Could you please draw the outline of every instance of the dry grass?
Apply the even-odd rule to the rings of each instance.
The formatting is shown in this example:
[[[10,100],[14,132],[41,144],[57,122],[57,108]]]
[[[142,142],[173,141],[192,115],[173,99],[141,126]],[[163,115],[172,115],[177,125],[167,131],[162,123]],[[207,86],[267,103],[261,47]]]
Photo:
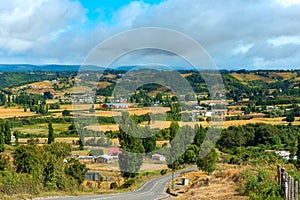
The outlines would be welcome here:
[[[237,79],[242,82],[247,82],[251,81],[260,80],[264,82],[273,82],[274,80],[270,78],[265,77],[257,75],[252,73],[248,74],[240,74],[232,73],[234,74],[230,74]]]
[[[15,107],[3,108],[5,107],[0,107],[0,118],[6,118],[19,117],[32,116],[36,116],[37,114],[33,112],[30,112],[28,109],[27,112],[23,112],[25,111],[21,108]]]
[[[105,132],[110,130],[115,131],[119,129],[119,126],[116,124],[112,124],[110,125],[94,125],[86,126],[85,128],[89,129],[87,130],[100,131]]]
[[[285,80],[288,80],[294,78],[292,77],[297,77],[297,73],[295,72],[270,72],[270,77],[281,77]]]
[[[190,172],[183,175],[190,180],[190,185],[186,188],[179,190],[183,191],[187,191],[186,193],[176,198],[181,200],[206,200],[211,199],[224,200],[245,200],[250,198],[243,196],[239,196],[237,189],[239,185],[236,181],[238,174],[245,168],[240,168],[232,165],[230,166],[225,166],[223,165],[220,167],[225,168],[222,172],[215,171],[214,175],[211,175],[208,186],[205,182],[207,175],[200,171]]]

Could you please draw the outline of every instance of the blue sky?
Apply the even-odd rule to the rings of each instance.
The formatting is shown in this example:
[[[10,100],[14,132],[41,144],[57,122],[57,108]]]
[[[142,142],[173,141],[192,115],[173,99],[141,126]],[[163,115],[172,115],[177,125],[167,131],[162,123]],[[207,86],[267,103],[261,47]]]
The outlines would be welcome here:
[[[10,1],[2,1],[0,5],[0,63],[5,64],[19,63],[38,64],[82,64],[89,54],[97,45],[113,35],[136,28],[151,27],[158,27],[171,29],[183,33],[197,41],[207,52],[219,68],[224,69],[300,69],[300,0],[253,0],[249,1],[239,0],[227,0],[225,5],[223,0],[210,1],[202,0],[147,0],[141,1],[119,0],[12,0]],[[169,65],[184,65],[185,63],[176,56],[166,53],[156,51],[154,52],[142,52],[124,56],[116,63],[124,65],[155,63]],[[128,44],[135,42],[131,40]]]
[[[117,12],[116,11],[132,2],[131,0],[80,0],[80,4],[81,3],[83,7],[87,9],[87,16],[90,20],[95,21],[100,19],[101,20],[110,21],[113,12]],[[147,3],[152,5],[161,2],[160,0],[144,0],[143,2]],[[102,12],[103,10],[104,14],[100,12]]]

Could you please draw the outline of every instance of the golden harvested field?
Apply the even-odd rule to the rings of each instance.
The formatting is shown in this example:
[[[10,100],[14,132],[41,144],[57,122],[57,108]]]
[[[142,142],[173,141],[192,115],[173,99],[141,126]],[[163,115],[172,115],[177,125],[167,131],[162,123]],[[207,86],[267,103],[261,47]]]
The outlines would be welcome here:
[[[246,82],[258,80],[261,80],[265,82],[271,82],[275,81],[273,79],[261,76],[251,73],[249,74],[240,74],[232,73],[234,74],[230,74],[237,79],[242,82]]]
[[[297,73],[295,72],[270,72],[270,76],[273,77],[281,77],[285,80],[288,80],[294,78],[292,77],[297,77]]]
[[[7,118],[18,117],[33,116],[37,116],[37,114],[33,112],[30,112],[28,109],[27,112],[24,112],[23,108],[13,107],[6,108],[2,107],[0,107],[0,118]]]
[[[84,128],[88,128],[86,129],[96,131],[101,131],[103,132],[108,131],[110,130],[115,131],[119,129],[119,126],[116,124],[112,124],[110,125],[93,125],[87,126]]]
[[[187,77],[192,75],[192,73],[188,73],[184,74],[180,74],[184,77]]]
[[[283,117],[279,117],[281,118],[256,118],[248,120],[239,120],[225,121],[224,126],[224,128],[231,126],[243,125],[251,123],[263,123],[275,125],[288,125],[288,122],[284,121],[281,121],[285,118]],[[295,125],[300,125],[299,117],[296,117],[295,120],[296,121],[291,124]]]

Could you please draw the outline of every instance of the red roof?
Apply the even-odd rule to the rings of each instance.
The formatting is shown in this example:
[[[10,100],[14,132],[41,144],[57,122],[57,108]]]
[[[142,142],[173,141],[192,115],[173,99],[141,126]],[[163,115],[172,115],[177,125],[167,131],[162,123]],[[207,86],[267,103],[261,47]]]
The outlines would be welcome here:
[[[109,148],[108,153],[110,155],[117,155],[122,153],[122,150],[119,148]]]

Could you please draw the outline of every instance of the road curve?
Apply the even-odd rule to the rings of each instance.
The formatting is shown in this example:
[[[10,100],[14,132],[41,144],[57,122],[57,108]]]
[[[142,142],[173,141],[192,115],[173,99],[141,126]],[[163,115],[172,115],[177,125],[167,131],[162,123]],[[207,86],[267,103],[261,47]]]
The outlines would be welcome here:
[[[160,177],[151,180],[143,184],[141,187],[134,191],[130,192],[114,194],[104,195],[82,196],[78,196],[56,197],[50,199],[59,200],[124,200],[122,199],[131,200],[152,200],[159,199],[169,196],[165,192],[166,187],[168,183],[171,179],[171,175],[168,175]],[[174,176],[177,177],[181,174],[179,173],[195,170],[197,170],[197,167],[193,167],[176,173],[175,172]]]

